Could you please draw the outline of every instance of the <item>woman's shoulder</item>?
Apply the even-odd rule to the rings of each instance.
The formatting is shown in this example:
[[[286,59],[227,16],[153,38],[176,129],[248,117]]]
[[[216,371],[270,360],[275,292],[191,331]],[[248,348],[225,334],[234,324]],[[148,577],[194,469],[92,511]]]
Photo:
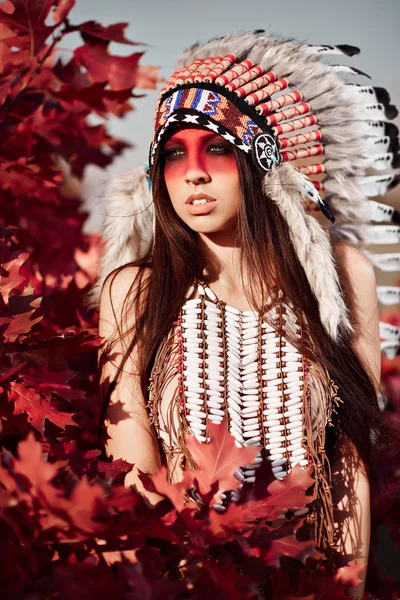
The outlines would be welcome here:
[[[118,268],[111,272],[106,278],[102,288],[100,300],[100,318],[107,318],[112,321],[121,316],[129,296],[134,300],[137,295],[138,290],[148,279],[152,271],[151,267],[147,266],[127,265]]]
[[[371,262],[366,255],[357,248],[346,243],[340,242],[335,242],[333,246],[335,257],[347,280],[347,283],[352,292],[357,296],[362,296],[363,294],[376,295],[376,276],[374,268]]]

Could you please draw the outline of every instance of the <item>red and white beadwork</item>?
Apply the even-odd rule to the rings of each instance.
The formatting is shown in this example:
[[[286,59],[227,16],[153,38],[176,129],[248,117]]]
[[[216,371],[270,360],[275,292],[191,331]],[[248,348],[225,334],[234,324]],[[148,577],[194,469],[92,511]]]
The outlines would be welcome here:
[[[296,463],[304,467],[308,465],[306,450],[304,446],[303,403],[304,389],[304,358],[287,340],[281,331],[289,330],[296,338],[300,338],[301,328],[293,311],[287,306],[283,309],[278,306],[266,311],[273,324],[267,323],[264,316],[252,311],[240,311],[219,301],[209,287],[198,284],[198,298],[186,300],[181,310],[179,334],[182,340],[180,402],[191,431],[200,442],[208,442],[207,422],[220,423],[227,415],[230,433],[235,437],[238,446],[248,445],[261,446],[270,461],[275,477],[283,478]],[[263,460],[261,452],[252,464],[243,466],[236,474],[241,483],[254,483],[256,466]],[[239,495],[235,490],[233,499]]]

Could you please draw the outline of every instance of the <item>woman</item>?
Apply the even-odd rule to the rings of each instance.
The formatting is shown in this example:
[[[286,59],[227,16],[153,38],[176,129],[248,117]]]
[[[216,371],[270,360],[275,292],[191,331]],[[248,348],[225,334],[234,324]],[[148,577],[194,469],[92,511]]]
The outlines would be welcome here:
[[[115,459],[122,458],[151,474],[164,462],[173,482],[193,463],[185,444],[185,433],[192,432],[200,442],[208,442],[208,422],[226,422],[238,445],[251,444],[262,448],[255,462],[242,468],[237,475],[243,485],[253,484],[260,461],[269,460],[276,478],[284,477],[294,465],[313,465],[316,480],[315,539],[319,548],[334,547],[343,555],[355,555],[366,564],[369,544],[369,485],[375,484],[377,471],[372,433],[380,429],[381,417],[377,404],[380,370],[379,320],[374,269],[362,252],[337,240],[346,235],[346,226],[331,228],[331,235],[306,211],[320,212],[333,222],[334,216],[366,222],[368,186],[378,186],[377,178],[361,178],[367,168],[375,168],[383,151],[393,159],[394,143],[389,136],[384,141],[383,106],[370,107],[362,97],[366,90],[376,98],[377,90],[346,85],[337,73],[351,68],[331,67],[319,58],[329,50],[263,37],[261,32],[231,35],[188,50],[159,97],[149,164],[154,213],[154,238],[149,232],[153,223],[143,170],[114,184],[105,236],[108,241],[102,268],[99,334],[105,338],[100,367],[109,402],[106,407],[107,453]],[[143,490],[135,468],[126,479],[154,505],[161,497]],[[351,511],[345,527],[335,528],[333,508]],[[238,500],[240,493],[232,492],[215,508],[222,511],[230,500]],[[357,50],[349,46],[330,48],[334,54],[352,54]],[[309,157],[324,155],[325,161],[310,164]],[[136,216],[121,220],[118,232],[116,214]],[[133,198],[133,211],[127,210],[127,197]],[[361,229],[351,226],[352,235],[361,236]],[[392,175],[383,184],[393,184]]]

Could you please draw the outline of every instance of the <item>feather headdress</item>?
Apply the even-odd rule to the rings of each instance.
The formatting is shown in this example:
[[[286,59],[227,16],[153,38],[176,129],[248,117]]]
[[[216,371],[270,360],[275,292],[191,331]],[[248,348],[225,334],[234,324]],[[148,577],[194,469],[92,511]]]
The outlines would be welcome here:
[[[353,46],[314,46],[274,37],[267,37],[258,31],[247,33],[235,33],[190,47],[179,59],[174,73],[161,91],[156,113],[154,134],[149,157],[150,174],[156,150],[171,125],[197,124],[213,130],[251,156],[264,175],[264,191],[278,206],[289,226],[291,240],[319,305],[321,321],[332,339],[351,328],[332,253],[330,238],[348,240],[354,243],[387,243],[400,240],[399,214],[390,207],[368,199],[384,193],[399,182],[400,175],[386,171],[400,167],[398,129],[390,121],[398,114],[386,90],[345,81],[343,75],[366,75],[354,68],[326,63],[325,55],[351,56],[360,52]],[[102,284],[109,271],[141,256],[151,245],[153,215],[145,170],[138,170],[134,175],[111,182],[104,232],[106,242],[99,280],[91,294],[92,302],[98,302]],[[376,255],[366,252],[375,267],[388,270],[400,264],[399,255]],[[381,301],[389,303],[400,296],[398,288],[381,288],[377,290]],[[334,224],[327,234],[313,214],[321,212]],[[125,215],[138,215],[130,219],[119,219],[120,210]],[[369,224],[376,221],[393,223],[376,226]]]

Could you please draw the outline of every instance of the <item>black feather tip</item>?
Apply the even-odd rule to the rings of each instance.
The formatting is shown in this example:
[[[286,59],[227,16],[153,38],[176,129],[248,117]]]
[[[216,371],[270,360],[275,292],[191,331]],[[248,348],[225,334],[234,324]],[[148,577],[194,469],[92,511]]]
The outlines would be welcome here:
[[[385,89],[380,87],[375,87],[372,89],[374,89],[378,103],[383,104],[386,108],[386,106],[390,105],[391,100],[389,92]]]
[[[392,166],[393,169],[397,169],[400,168],[400,154],[394,154],[391,166]]]
[[[398,175],[395,175],[392,181],[388,186],[387,190],[390,190],[395,188],[400,182],[400,174],[396,174]]]
[[[386,116],[391,120],[395,119],[398,116],[399,112],[396,106],[394,105],[390,105],[386,106],[384,111]]]
[[[369,79],[371,79],[371,76],[370,76],[364,72],[354,67],[351,67],[351,68],[355,74],[361,75],[367,77]]]
[[[336,47],[340,50],[346,55],[351,57],[352,56],[360,54],[360,49],[357,47],[345,44],[343,45],[337,45]]]
[[[329,205],[325,199],[323,200],[319,197],[317,204],[321,211],[327,219],[334,223],[336,219],[335,218],[332,214]]]
[[[392,215],[391,220],[391,221],[395,223],[400,224],[400,211],[396,210],[395,209]]]
[[[391,123],[385,122],[385,136],[386,136],[390,137],[391,143],[398,143],[399,134],[399,130],[397,126],[395,124]]]

